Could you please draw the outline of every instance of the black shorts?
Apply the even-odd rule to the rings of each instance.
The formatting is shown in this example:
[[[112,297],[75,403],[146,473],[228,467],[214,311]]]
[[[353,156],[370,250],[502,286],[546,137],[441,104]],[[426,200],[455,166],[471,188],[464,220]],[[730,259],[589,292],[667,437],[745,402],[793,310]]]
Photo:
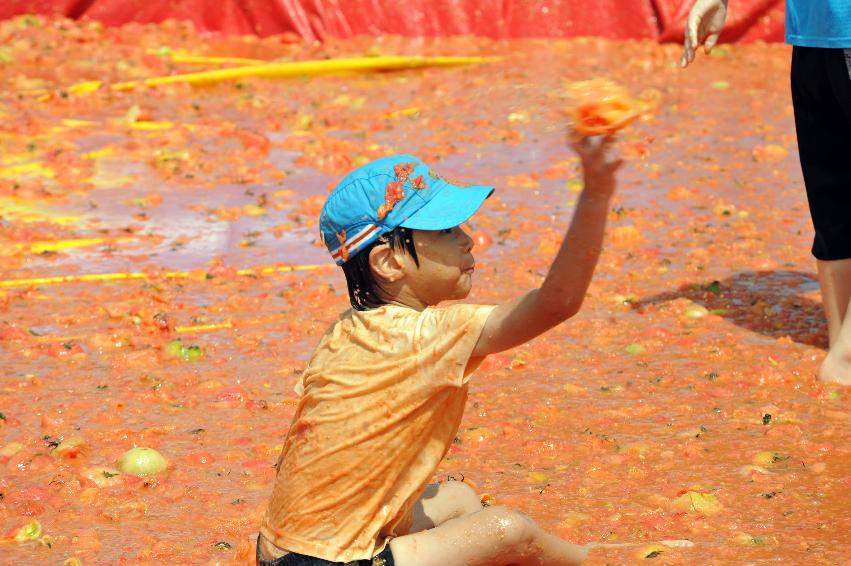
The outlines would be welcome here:
[[[801,47],[795,46],[792,51],[791,88],[800,159],[815,235],[812,253],[817,259],[829,261],[851,258],[851,50]]]
[[[258,566],[396,566],[390,548],[389,543],[383,551],[371,559],[358,560],[344,563],[340,562],[333,562],[309,556],[294,553],[290,553],[274,560],[265,560],[260,557],[260,538],[258,537],[256,556],[256,562]]]

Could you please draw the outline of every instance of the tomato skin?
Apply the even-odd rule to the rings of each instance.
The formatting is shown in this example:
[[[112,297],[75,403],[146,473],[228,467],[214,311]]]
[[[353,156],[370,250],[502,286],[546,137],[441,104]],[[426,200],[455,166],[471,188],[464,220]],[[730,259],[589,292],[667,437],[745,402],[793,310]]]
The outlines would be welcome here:
[[[244,389],[240,387],[231,387],[225,389],[221,391],[217,397],[217,400],[222,401],[232,401],[241,402],[245,401],[247,397],[246,393]]]
[[[59,359],[76,359],[86,356],[86,352],[79,344],[75,343],[71,344],[55,343],[48,347],[47,352],[49,356]]]
[[[573,107],[566,109],[565,113],[572,119],[572,125],[575,135],[582,137],[601,135],[611,135],[638,119],[640,115],[636,102],[632,100],[624,88],[609,80],[603,79],[596,79],[587,81],[580,81],[570,86],[574,103]]]
[[[34,517],[43,514],[46,509],[44,505],[36,501],[25,501],[20,502],[15,506],[17,513],[22,516]]]
[[[1,328],[0,329],[0,342],[22,341],[27,339],[30,337],[29,333],[18,327],[14,326],[6,326]]]
[[[194,451],[186,454],[185,459],[189,464],[196,465],[207,465],[211,464],[215,462],[215,458],[210,452],[206,451]]]
[[[489,232],[483,231],[477,231],[473,233],[472,232],[471,236],[474,242],[474,249],[478,251],[484,251],[488,249],[493,243],[493,239]]]

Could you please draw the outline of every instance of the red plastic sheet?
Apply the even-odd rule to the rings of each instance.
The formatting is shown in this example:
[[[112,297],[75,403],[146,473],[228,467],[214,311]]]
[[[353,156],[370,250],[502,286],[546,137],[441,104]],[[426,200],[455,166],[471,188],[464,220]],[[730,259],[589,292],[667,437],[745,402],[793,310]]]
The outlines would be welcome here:
[[[727,20],[720,38],[720,42],[749,42],[760,40],[771,42],[783,41],[785,26],[785,0],[759,0],[737,1],[729,2]],[[695,0],[654,0],[659,20],[659,40],[663,42],[669,41],[682,42],[686,17]]]
[[[405,2],[394,0],[168,0],[5,0],[0,6],[0,19],[26,13],[59,14],[74,18],[87,17],[112,25],[159,22],[169,18],[192,21],[199,29],[230,34],[256,34],[262,36],[292,32],[309,40],[360,35],[398,34],[408,36],[474,35],[495,38],[597,36],[618,39],[656,39],[662,41],[681,41],[685,17],[694,0],[409,0]],[[722,41],[779,41],[783,40],[784,0],[740,0],[732,3]]]

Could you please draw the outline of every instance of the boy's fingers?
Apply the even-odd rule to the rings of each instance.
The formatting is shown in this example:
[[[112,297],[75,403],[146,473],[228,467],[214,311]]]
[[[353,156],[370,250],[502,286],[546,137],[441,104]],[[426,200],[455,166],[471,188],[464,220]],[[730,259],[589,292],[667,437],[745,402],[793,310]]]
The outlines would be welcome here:
[[[607,156],[613,152],[613,146],[615,146],[618,140],[616,135],[612,134],[604,137],[600,140],[599,148],[602,153]]]
[[[578,153],[581,151],[580,146],[580,139],[576,135],[574,131],[570,130],[567,134],[567,140],[568,144],[572,149]]]
[[[568,133],[568,141],[573,149],[578,153],[581,154],[587,153],[589,148],[589,143],[588,138],[578,136],[574,130],[570,130]]]

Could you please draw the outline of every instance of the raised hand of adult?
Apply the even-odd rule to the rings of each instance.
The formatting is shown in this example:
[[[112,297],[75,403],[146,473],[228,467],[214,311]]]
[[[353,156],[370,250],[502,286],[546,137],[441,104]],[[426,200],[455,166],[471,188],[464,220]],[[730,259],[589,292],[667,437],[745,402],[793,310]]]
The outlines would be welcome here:
[[[696,50],[699,45],[703,45],[705,53],[709,54],[717,41],[725,22],[727,11],[727,0],[697,0],[690,11],[687,20],[681,66],[684,68],[694,60]]]

